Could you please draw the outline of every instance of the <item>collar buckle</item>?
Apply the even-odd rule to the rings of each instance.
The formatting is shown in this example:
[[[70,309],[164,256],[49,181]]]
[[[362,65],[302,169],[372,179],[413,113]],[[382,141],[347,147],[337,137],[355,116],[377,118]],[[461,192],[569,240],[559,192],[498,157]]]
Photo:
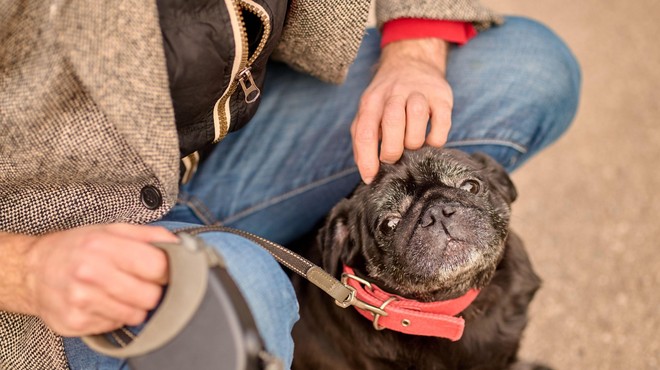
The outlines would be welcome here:
[[[357,293],[356,289],[348,284],[348,279],[354,280],[365,286],[365,289],[372,290],[371,283],[355,275],[347,273],[342,273],[341,278],[341,282],[345,287],[351,291],[350,295],[346,300],[342,302],[335,300],[335,303],[340,307],[345,308],[351,306],[368,311],[374,315],[374,327],[378,328],[377,323],[379,316],[386,316],[389,314],[384,309],[390,302],[383,303],[380,307],[373,306],[357,298]]]
[[[374,316],[372,321],[374,329],[380,331],[384,329],[385,329],[385,327],[378,324],[379,319],[382,315],[375,313],[372,312]],[[392,302],[398,300],[398,298],[394,296],[393,296],[384,301],[383,303],[379,308],[384,311],[385,307]]]

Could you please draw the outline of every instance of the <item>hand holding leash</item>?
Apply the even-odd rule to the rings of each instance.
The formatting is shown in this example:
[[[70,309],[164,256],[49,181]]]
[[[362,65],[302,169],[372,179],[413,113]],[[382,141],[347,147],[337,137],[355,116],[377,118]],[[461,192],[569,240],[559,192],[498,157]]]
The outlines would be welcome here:
[[[110,333],[85,337],[82,341],[98,352],[112,357],[127,358],[132,369],[136,370],[213,369],[235,370],[282,369],[282,362],[265,351],[254,320],[246,303],[234,282],[227,272],[222,257],[199,239],[184,233],[179,233],[180,243],[153,243],[165,251],[169,260],[170,272],[169,285],[161,303],[139,334],[135,335],[125,328]]]

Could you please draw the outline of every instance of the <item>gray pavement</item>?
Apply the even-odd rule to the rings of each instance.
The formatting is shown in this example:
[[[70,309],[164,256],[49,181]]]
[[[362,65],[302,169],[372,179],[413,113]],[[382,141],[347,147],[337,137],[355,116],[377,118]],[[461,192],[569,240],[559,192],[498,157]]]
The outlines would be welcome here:
[[[500,13],[530,16],[548,25],[565,40],[577,56],[583,71],[583,91],[581,103],[574,125],[567,134],[547,150],[526,164],[512,176],[521,194],[513,209],[514,227],[524,239],[536,268],[545,282],[532,306],[531,319],[521,352],[522,358],[542,361],[558,369],[660,369],[660,106],[660,1],[540,0],[536,1],[482,0]]]

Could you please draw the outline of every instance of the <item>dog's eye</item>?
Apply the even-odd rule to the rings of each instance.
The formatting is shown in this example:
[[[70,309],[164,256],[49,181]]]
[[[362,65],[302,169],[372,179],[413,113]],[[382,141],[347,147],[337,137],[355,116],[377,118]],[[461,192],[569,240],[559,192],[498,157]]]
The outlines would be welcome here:
[[[480,189],[480,185],[478,181],[470,179],[467,180],[466,180],[460,185],[460,189],[467,191],[471,193],[475,194],[479,193]]]
[[[392,233],[396,228],[400,220],[400,217],[392,216],[388,217],[387,217],[382,220],[379,226],[379,230],[382,234],[387,236],[388,235]]]

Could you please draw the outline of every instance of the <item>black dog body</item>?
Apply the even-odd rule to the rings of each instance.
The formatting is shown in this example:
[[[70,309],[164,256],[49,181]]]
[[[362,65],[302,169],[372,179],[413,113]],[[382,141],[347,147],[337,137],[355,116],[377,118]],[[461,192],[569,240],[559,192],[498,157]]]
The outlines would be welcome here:
[[[522,333],[527,321],[527,307],[540,284],[519,238],[509,231],[510,204],[516,197],[515,189],[504,170],[488,156],[478,154],[471,156],[459,151],[429,148],[408,152],[396,165],[385,165],[372,184],[359,186],[351,197],[341,202],[334,208],[306,254],[308,258],[339,278],[344,265],[352,267],[357,274],[393,294],[423,302],[429,302],[457,298],[473,288],[481,290],[476,300],[459,315],[466,319],[463,337],[455,342],[443,338],[405,334],[387,329],[379,331],[353,308],[340,308],[322,291],[300,278],[293,277],[300,303],[300,320],[294,328],[295,351],[293,368],[299,370],[318,370],[358,369],[373,370],[402,369],[507,369],[514,365]]]

